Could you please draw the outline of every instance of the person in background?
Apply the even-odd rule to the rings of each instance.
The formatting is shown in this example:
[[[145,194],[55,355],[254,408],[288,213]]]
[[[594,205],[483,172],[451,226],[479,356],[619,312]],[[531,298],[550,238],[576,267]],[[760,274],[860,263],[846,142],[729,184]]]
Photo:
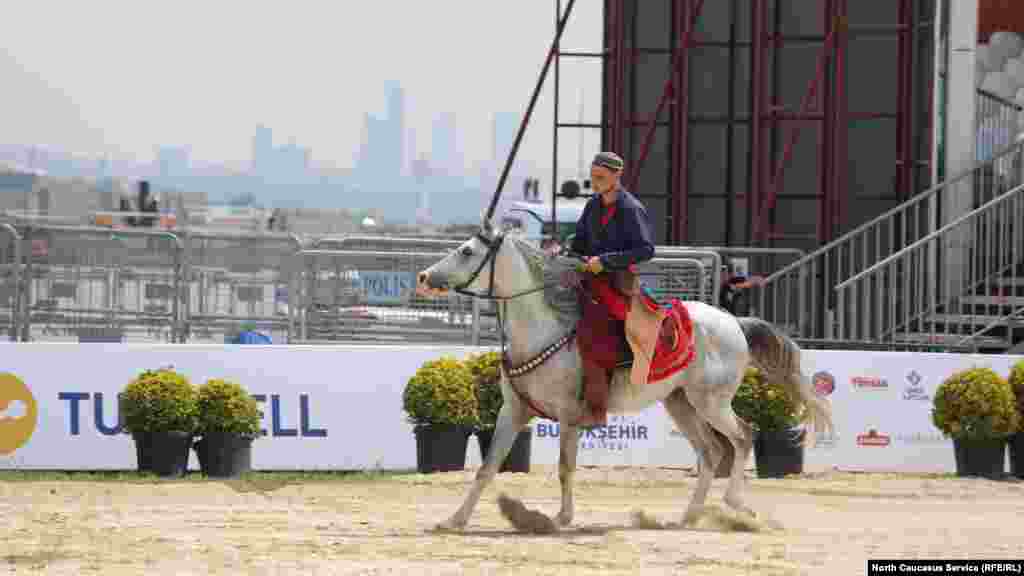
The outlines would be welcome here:
[[[738,311],[738,305],[743,297],[742,291],[755,286],[763,285],[765,278],[758,276],[748,276],[732,273],[727,266],[722,266],[722,275],[719,296],[719,306],[727,311],[731,314],[736,315]]]

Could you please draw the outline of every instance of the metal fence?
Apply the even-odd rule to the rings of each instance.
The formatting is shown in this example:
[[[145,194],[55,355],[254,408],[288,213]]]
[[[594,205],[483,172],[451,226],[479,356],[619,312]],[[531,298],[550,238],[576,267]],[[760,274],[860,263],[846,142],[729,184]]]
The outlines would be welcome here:
[[[498,341],[495,303],[455,294],[443,299],[418,297],[415,292],[416,273],[438,261],[462,242],[454,239],[355,235],[306,241],[288,234],[220,234],[187,230],[167,231],[54,225],[35,222],[18,224],[0,223],[0,321],[3,331],[17,341],[76,341],[225,342],[243,328],[269,333],[274,343],[438,342],[487,345]],[[638,266],[639,277],[659,299],[700,300],[714,304],[721,284],[722,256],[714,249],[658,246],[655,259]]]
[[[223,342],[241,328],[257,329],[270,333],[273,341],[291,341],[295,336],[294,329],[296,321],[290,302],[296,270],[292,256],[303,249],[303,242],[298,237],[288,234],[243,234],[233,235],[187,232],[182,234],[185,256],[186,281],[184,285],[184,300],[187,304],[186,333],[190,341]]]
[[[66,226],[26,227],[22,232],[21,270],[23,306],[20,321],[21,340],[123,341],[127,337],[170,342],[183,342],[181,301],[182,275],[181,241],[174,234],[144,230],[119,230]]]
[[[10,224],[0,223],[0,326],[8,339],[13,340],[20,339],[20,320],[23,316],[21,289],[21,237],[17,230]]]
[[[297,342],[331,342],[434,341],[476,343],[494,332],[470,297],[453,294],[445,300],[419,297],[415,292],[417,273],[446,257],[447,252],[413,252],[358,250],[303,250],[295,255],[298,261],[296,291],[291,303],[299,318]]]

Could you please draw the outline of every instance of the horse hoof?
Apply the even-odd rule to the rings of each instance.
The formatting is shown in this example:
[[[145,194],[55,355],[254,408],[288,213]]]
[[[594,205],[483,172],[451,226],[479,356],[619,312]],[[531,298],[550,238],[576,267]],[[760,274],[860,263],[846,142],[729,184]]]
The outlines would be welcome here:
[[[465,527],[465,523],[460,523],[450,519],[436,525],[434,529],[435,532],[449,533],[462,531]]]
[[[757,513],[752,509],[747,506],[740,501],[736,499],[726,498],[725,501],[728,506],[734,510],[740,513],[745,514],[753,518],[757,519]]]
[[[684,514],[682,522],[682,526],[690,526],[696,524],[702,515],[703,509],[693,509],[689,510]]]
[[[565,527],[571,524],[573,519],[572,515],[560,513],[555,518],[556,523],[561,527]]]

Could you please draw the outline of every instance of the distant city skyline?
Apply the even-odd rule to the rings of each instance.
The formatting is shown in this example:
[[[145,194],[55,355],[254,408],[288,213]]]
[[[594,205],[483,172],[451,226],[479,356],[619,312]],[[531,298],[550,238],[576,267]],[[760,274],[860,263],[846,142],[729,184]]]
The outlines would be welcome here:
[[[212,202],[250,202],[267,207],[351,208],[377,211],[393,222],[414,221],[466,222],[476,218],[495,187],[519,128],[520,116],[513,112],[496,112],[491,115],[490,157],[474,162],[466,161],[459,143],[464,140],[455,111],[441,111],[434,114],[428,150],[419,149],[414,130],[406,126],[408,95],[399,81],[387,82],[385,116],[365,113],[361,146],[355,166],[348,170],[319,166],[312,162],[314,148],[277,137],[274,126],[258,123],[251,132],[250,161],[242,170],[203,163],[194,158],[192,145],[158,145],[155,160],[149,163],[73,156],[58,149],[27,146],[0,146],[0,161],[66,178],[151,180],[157,191],[205,192]],[[523,179],[540,176],[538,169],[528,160],[518,160],[513,166],[503,199],[507,202],[520,199]]]
[[[0,108],[0,143],[46,147],[80,155],[109,158],[113,166],[123,161],[154,162],[161,149],[187,150],[193,161],[243,172],[252,162],[252,136],[258,125],[273,128],[274,146],[294,145],[308,152],[308,163],[329,170],[351,170],[357,166],[365,116],[386,117],[387,81],[399,80],[407,96],[402,165],[407,175],[414,161],[433,148],[433,124],[437,114],[454,113],[459,127],[459,144],[466,170],[492,158],[492,112],[507,112],[522,116],[554,33],[554,1],[513,5],[495,0],[455,0],[435,5],[403,4],[399,15],[390,4],[328,4],[301,0],[285,5],[209,4],[186,0],[173,5],[117,2],[89,5],[40,1],[7,6],[4,18],[12,22],[47,22],[47,43],[29,26],[9,26],[0,42],[0,78],[4,83],[4,106]],[[549,78],[518,156],[550,171],[553,78]],[[564,38],[563,50],[601,48],[601,2],[580,2]],[[576,94],[579,86],[587,87],[587,110],[600,110],[600,67],[597,61],[582,64],[567,59],[561,68],[563,94]],[[559,137],[575,153],[571,130]],[[51,17],[58,5],[61,18]]]

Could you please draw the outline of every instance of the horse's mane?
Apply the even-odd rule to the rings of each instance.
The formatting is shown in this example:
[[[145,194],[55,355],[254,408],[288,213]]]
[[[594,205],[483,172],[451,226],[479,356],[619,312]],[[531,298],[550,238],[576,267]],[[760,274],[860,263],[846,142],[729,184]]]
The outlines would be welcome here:
[[[507,235],[505,240],[513,242],[526,261],[533,281],[538,285],[544,284],[543,296],[545,303],[554,309],[559,321],[567,326],[574,326],[581,316],[581,308],[577,288],[577,275],[576,268],[579,263],[576,259],[550,254],[516,235]]]

